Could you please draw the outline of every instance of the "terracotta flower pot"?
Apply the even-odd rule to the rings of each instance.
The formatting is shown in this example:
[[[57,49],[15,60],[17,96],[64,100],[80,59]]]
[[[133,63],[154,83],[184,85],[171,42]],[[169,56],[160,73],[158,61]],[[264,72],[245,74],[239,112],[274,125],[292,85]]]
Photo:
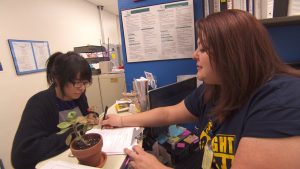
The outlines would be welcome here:
[[[96,133],[91,133],[84,135],[84,139],[99,139],[99,141],[94,145],[93,146],[86,149],[76,149],[76,147],[74,143],[77,141],[73,140],[70,146],[71,151],[73,155],[77,158],[80,164],[96,167],[103,167],[104,163],[105,164],[107,157],[105,153],[103,151],[102,153],[103,140],[101,135]]]

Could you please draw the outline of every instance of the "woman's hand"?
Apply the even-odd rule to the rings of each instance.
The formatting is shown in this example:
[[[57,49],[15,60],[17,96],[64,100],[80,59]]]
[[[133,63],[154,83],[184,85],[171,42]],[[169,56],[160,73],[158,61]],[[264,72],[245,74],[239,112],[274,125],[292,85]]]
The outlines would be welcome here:
[[[106,128],[122,127],[123,127],[122,116],[118,115],[114,115],[110,114],[106,116],[104,120],[100,121],[100,124]]]
[[[140,147],[136,145],[136,146],[133,147],[133,151],[126,148],[125,151],[126,154],[130,157],[129,168],[140,169],[150,169],[148,168],[155,169],[164,169],[168,168],[158,161],[158,159],[154,156],[153,155],[146,152]]]

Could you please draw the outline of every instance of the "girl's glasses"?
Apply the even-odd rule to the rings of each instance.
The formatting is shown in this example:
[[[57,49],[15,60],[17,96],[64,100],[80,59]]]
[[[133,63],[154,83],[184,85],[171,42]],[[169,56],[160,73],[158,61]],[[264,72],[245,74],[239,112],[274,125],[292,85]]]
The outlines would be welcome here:
[[[75,88],[80,88],[84,86],[85,88],[91,85],[92,84],[88,81],[73,81],[75,82],[71,82]]]

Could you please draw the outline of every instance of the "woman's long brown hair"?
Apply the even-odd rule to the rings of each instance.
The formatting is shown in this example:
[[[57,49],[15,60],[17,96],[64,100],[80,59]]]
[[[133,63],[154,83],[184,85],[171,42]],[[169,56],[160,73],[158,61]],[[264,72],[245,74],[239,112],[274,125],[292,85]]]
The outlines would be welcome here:
[[[206,85],[206,98],[211,99],[215,98],[216,104],[213,110],[213,115],[217,121],[221,122],[232,115],[232,113],[242,107],[249,99],[256,89],[271,79],[274,74],[283,73],[300,77],[300,71],[292,68],[281,61],[272,45],[272,43],[268,33],[264,26],[254,17],[250,14],[240,10],[228,10],[223,12],[215,13],[197,22],[198,33],[200,42],[210,57],[210,61],[214,71],[216,71],[219,76],[221,81],[221,85]]]

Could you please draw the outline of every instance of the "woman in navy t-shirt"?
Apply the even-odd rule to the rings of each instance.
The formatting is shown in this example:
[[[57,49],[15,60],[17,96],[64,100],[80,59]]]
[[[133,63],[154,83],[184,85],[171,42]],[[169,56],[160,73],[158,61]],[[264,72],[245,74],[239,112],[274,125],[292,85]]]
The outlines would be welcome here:
[[[182,102],[173,106],[157,108],[149,111],[130,116],[109,116],[101,124],[118,127],[129,126],[155,126],[198,121],[200,130],[200,139],[199,146],[203,156],[201,161],[197,161],[193,163],[201,163],[202,169],[215,168],[253,169],[264,168],[300,168],[300,162],[299,158],[300,148],[300,71],[286,65],[280,60],[273,47],[267,31],[261,23],[249,13],[239,10],[229,10],[212,14],[197,22],[198,38],[198,47],[193,55],[198,70],[197,75],[198,79],[204,81],[203,85],[198,88]],[[140,147],[134,146],[133,151],[126,149],[125,151],[131,158],[130,166],[139,169],[148,168],[167,168],[153,156],[145,152]]]

